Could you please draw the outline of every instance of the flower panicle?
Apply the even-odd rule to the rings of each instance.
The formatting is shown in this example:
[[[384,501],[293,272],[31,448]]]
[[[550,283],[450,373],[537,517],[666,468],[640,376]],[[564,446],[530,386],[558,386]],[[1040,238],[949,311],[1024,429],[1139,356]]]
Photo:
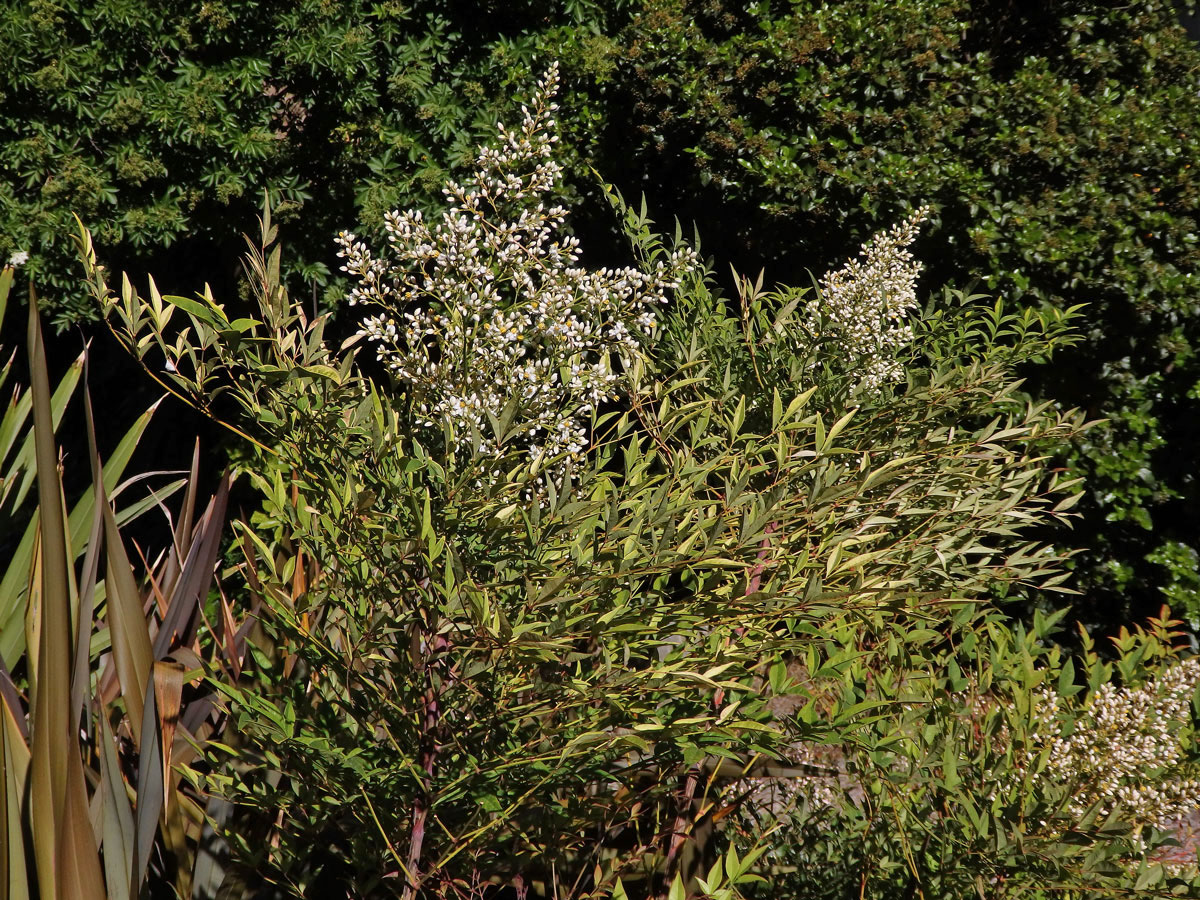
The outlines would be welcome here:
[[[1200,657],[1190,657],[1170,667],[1158,677],[1136,687],[1119,687],[1109,682],[1096,689],[1068,732],[1060,726],[1063,702],[1055,690],[1045,687],[1036,696],[1035,717],[1039,725],[1031,737],[1032,746],[1049,751],[1045,776],[1079,785],[1067,811],[1074,816],[1081,816],[1098,802],[1102,816],[1119,806],[1137,823],[1160,826],[1197,808],[1200,791],[1200,781],[1186,778],[1161,778],[1160,773],[1174,769],[1185,761],[1180,732],[1191,719],[1192,697],[1200,681]]]
[[[552,462],[551,474],[565,472],[586,451],[589,424],[599,404],[618,395],[630,363],[657,322],[657,311],[699,261],[692,250],[682,247],[649,269],[580,267],[578,239],[562,233],[567,210],[550,200],[561,182],[562,168],[555,160],[558,66],[550,66],[515,130],[499,126],[497,143],[479,150],[473,171],[463,183],[451,181],[443,190],[449,206],[439,217],[427,220],[419,210],[392,211],[385,216],[387,251],[379,255],[350,231],[338,236],[343,269],[356,280],[347,302],[376,310],[363,319],[359,333],[375,343],[377,356],[414,401],[420,427],[441,429],[448,422],[459,452],[498,459],[515,447]],[[493,420],[515,399],[520,408],[508,435],[494,434]]]
[[[810,313],[824,320],[830,338],[849,349],[852,367],[860,374],[860,389],[875,392],[883,385],[903,378],[903,369],[895,352],[910,343],[914,338],[913,327],[904,321],[907,314],[917,307],[916,286],[922,267],[909,250],[929,212],[923,205],[890,229],[876,235],[862,246],[859,256],[846,262],[841,268],[826,273],[820,280],[818,293],[810,305]]]

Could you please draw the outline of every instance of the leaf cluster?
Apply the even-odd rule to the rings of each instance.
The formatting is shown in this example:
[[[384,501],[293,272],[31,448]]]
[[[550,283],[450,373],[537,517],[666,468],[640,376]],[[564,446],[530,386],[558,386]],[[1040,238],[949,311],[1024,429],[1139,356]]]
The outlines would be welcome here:
[[[1087,548],[1075,563],[1093,622],[1115,626],[1134,610],[1146,615],[1167,597],[1189,618],[1196,607],[1194,487],[1189,467],[1197,378],[1195,317],[1199,184],[1191,150],[1198,127],[1195,94],[1200,51],[1179,26],[1175,4],[1149,0],[1119,6],[1064,0],[1023,8],[1000,2],[731,3],[648,0],[622,31],[613,84],[584,93],[599,110],[577,136],[592,143],[606,177],[647,190],[655,203],[697,223],[721,254],[752,271],[765,263],[781,281],[803,280],[802,266],[829,265],[921,202],[934,208],[927,240],[947,249],[928,257],[928,284],[973,283],[1031,309],[1087,307],[1079,345],[1053,363],[1038,362],[1027,370],[1034,395],[1085,408],[1107,421],[1074,445],[1066,457],[1089,484],[1082,526],[1063,542]]]
[[[135,8],[88,1],[11,4],[0,16],[0,30],[10,54],[0,92],[8,116],[0,131],[0,257],[30,249],[32,271],[63,300],[59,325],[92,313],[72,274],[71,212],[85,215],[113,269],[154,270],[170,293],[207,279],[229,297],[238,282],[236,222],[250,220],[262,189],[271,191],[278,219],[304,218],[283,274],[295,293],[333,304],[343,292],[329,240],[348,219],[362,220],[366,237],[380,239],[383,212],[398,206],[438,207],[441,184],[468,164],[476,141],[508,110],[534,59],[564,59],[568,186],[575,198],[603,205],[588,166],[697,222],[721,255],[749,272],[768,262],[782,281],[802,282],[802,266],[829,265],[920,201],[935,207],[931,239],[952,250],[931,261],[930,284],[970,282],[1034,308],[1089,306],[1084,340],[1055,366],[1033,361],[1030,385],[1037,393],[1107,420],[1066,454],[1091,485],[1074,545],[1088,547],[1075,561],[1096,624],[1115,624],[1166,599],[1182,612],[1197,606],[1194,484],[1186,467],[1198,378],[1195,359],[1196,178],[1191,159],[1198,50],[1178,26],[1176,4],[1143,0],[1114,9],[1088,0],[1060,0],[1025,10],[1000,2],[725,3],[720,0],[530,3],[513,10],[486,3],[469,14],[438,0],[403,5],[310,1],[284,9],[250,0]]]
[[[196,792],[191,782],[206,742],[221,732],[225,720],[210,691],[197,687],[204,676],[218,670],[228,679],[241,670],[249,627],[236,621],[222,595],[219,636],[207,623],[205,609],[222,533],[229,485],[226,479],[199,517],[198,447],[189,476],[150,493],[150,497],[115,509],[111,502],[144,476],[121,479],[154,408],[139,419],[104,464],[97,450],[91,399],[86,387],[76,392],[87,350],[52,393],[37,304],[31,287],[26,346],[31,376],[30,390],[18,390],[2,425],[7,451],[19,447],[6,471],[3,513],[18,522],[30,483],[36,486],[37,506],[0,579],[0,820],[0,897],[59,897],[80,900],[138,897],[146,884],[171,885],[181,896],[209,896],[220,880],[219,841],[204,831],[207,815],[218,816],[220,803]],[[83,395],[92,481],[86,493],[68,509],[55,433],[67,403],[77,392]],[[132,566],[120,525],[158,507],[168,514],[167,547],[159,558]],[[14,271],[0,269],[0,317],[6,306]],[[173,520],[163,501],[184,487],[178,521]]]

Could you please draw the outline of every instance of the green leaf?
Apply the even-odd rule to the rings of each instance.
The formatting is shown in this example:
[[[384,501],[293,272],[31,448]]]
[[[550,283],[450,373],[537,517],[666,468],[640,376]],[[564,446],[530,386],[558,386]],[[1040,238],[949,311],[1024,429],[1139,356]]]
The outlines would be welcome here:
[[[162,299],[171,305],[180,309],[191,316],[197,321],[211,326],[219,330],[231,330],[232,326],[222,310],[221,310],[206,297],[206,302],[195,300],[180,296],[166,295]]]
[[[34,454],[34,434],[27,434],[0,482],[0,506],[8,502],[13,509],[20,507],[32,486],[35,475]],[[81,353],[72,363],[51,396],[50,402],[52,430],[56,432],[71,398],[74,394],[83,370],[85,354]],[[33,402],[31,393],[25,393],[18,397],[0,422],[0,462],[4,459],[24,422]]]
[[[13,667],[24,646],[24,631],[15,625],[24,615],[26,585],[33,555],[37,522],[33,520],[27,527],[0,578],[0,658],[6,666]],[[157,407],[157,403],[141,415],[124,435],[104,468],[103,482],[108,490],[115,490],[140,439]],[[70,546],[77,557],[89,549],[88,534],[94,516],[95,498],[93,491],[86,491],[72,509],[68,519]],[[157,505],[157,499],[153,497],[133,504],[117,513],[117,524],[124,524]],[[170,496],[183,482],[175,482],[159,490],[158,499]]]
[[[7,265],[0,269],[0,322],[3,322],[7,306],[8,299],[14,279],[15,271],[13,267]]]

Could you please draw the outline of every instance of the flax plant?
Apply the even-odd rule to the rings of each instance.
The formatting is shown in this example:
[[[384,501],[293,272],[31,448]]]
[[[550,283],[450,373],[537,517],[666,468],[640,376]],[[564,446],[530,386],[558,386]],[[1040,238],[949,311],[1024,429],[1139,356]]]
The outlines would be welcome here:
[[[32,386],[18,391],[2,426],[5,456],[14,448],[0,497],[7,524],[30,520],[0,579],[0,832],[0,899],[59,898],[137,898],[151,882],[184,896],[211,897],[221,874],[212,838],[203,837],[207,800],[187,779],[205,741],[220,734],[223,719],[209,692],[193,688],[217,655],[237,670],[245,652],[245,630],[237,632],[232,611],[224,610],[224,646],[203,641],[201,622],[219,546],[229,482],[225,481],[199,517],[198,449],[189,475],[150,492],[150,497],[114,509],[113,500],[145,477],[122,479],[129,459],[154,409],[142,416],[103,464],[95,443],[90,396],[77,388],[86,369],[86,350],[52,395],[35,296],[31,286],[26,344]],[[70,397],[82,395],[92,479],[89,489],[68,511],[54,434]],[[129,560],[121,525],[163,504],[183,487],[179,518],[164,530],[166,553],[146,566],[143,579]],[[15,272],[0,269],[0,316],[4,312]],[[31,483],[36,487],[36,509],[22,507]]]

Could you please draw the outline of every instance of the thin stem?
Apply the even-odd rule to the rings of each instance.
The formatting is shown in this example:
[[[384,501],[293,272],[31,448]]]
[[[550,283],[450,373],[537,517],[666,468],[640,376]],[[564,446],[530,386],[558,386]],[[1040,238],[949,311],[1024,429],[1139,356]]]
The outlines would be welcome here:
[[[365,788],[360,788],[360,792],[367,804],[371,816],[392,857],[403,873],[408,881],[413,881],[412,877],[396,849],[389,838],[378,817]]]
[[[434,639],[427,658],[421,664],[426,673],[426,688],[423,700],[424,712],[421,725],[420,764],[424,774],[422,787],[414,799],[409,840],[407,865],[405,869],[406,882],[402,895],[402,900],[413,900],[421,878],[421,861],[438,750],[436,736],[440,723],[440,700],[446,683],[436,684],[429,663],[440,653],[449,649],[449,642],[439,634]]]

